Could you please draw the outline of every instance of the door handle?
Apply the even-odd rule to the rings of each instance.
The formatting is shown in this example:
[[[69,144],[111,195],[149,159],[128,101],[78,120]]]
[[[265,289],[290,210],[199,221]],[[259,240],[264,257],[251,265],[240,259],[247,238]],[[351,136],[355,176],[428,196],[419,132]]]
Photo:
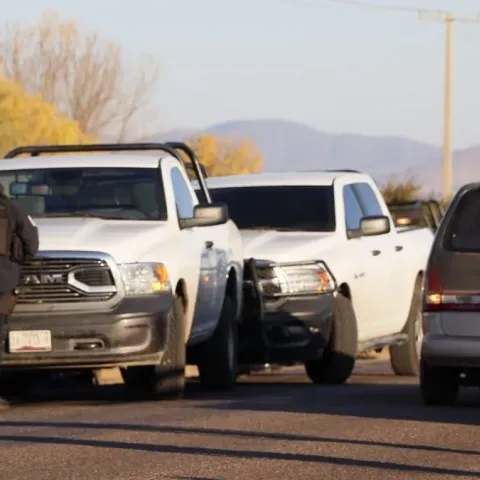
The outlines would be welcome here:
[[[209,240],[205,242],[205,247],[208,249],[212,248],[214,244],[214,242]]]
[[[403,246],[399,245],[398,245],[396,246],[395,247],[395,251],[398,252],[403,250]]]
[[[377,256],[381,254],[381,250],[372,250],[372,254],[373,256]]]

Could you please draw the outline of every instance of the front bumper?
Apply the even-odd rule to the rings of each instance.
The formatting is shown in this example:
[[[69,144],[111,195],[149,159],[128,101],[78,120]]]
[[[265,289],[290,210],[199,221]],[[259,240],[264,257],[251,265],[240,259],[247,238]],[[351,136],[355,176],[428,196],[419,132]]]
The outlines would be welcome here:
[[[166,294],[133,299],[125,299],[111,311],[72,313],[49,313],[13,314],[10,318],[6,330],[7,334],[3,346],[1,366],[7,370],[20,368],[31,369],[67,369],[121,367],[158,364],[166,347],[168,323],[167,316],[172,304],[172,295]],[[11,353],[9,347],[9,331],[47,330],[51,332],[52,349],[48,352],[31,352]]]
[[[271,351],[271,363],[303,361],[320,357],[327,345],[333,320],[333,294],[323,294],[309,297],[288,297],[273,303],[265,303],[264,327],[267,344]]]
[[[423,339],[421,352],[421,356],[428,365],[470,368],[471,367],[480,367],[480,338],[462,337],[455,337],[432,333],[428,333]]]
[[[329,340],[333,321],[333,308],[334,294],[330,293],[305,297],[299,296],[286,297],[272,302],[264,302],[260,312],[247,308],[244,312],[241,328],[241,363],[245,364],[268,363],[289,364],[320,358]]]

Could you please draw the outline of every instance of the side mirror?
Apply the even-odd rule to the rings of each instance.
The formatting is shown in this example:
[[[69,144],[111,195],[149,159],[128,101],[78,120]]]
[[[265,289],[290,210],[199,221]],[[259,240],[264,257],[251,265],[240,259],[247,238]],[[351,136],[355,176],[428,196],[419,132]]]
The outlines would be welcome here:
[[[372,236],[385,234],[390,232],[391,229],[390,220],[387,216],[382,216],[370,216],[362,218],[360,224],[360,228],[362,236]]]
[[[191,218],[179,220],[180,228],[188,228],[219,225],[224,224],[229,220],[228,209],[227,205],[223,203],[213,203],[215,204],[197,205],[194,209],[194,216]]]

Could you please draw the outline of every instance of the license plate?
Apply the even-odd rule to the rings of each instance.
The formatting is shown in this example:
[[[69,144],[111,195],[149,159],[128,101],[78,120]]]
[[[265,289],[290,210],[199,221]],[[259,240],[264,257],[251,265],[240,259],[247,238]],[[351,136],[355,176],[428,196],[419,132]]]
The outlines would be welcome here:
[[[33,330],[29,331],[9,331],[9,350],[11,353],[48,352],[52,350],[52,345],[51,332],[48,330]]]

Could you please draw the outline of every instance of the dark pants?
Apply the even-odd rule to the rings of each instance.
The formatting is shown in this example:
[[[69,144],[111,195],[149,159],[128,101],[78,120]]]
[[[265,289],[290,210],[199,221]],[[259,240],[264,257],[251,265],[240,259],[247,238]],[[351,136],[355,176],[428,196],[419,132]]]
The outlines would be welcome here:
[[[16,300],[16,295],[14,295],[12,291],[8,293],[1,293],[0,296],[0,358],[0,362],[5,351],[6,333],[6,326],[9,316],[12,312],[15,306]]]

